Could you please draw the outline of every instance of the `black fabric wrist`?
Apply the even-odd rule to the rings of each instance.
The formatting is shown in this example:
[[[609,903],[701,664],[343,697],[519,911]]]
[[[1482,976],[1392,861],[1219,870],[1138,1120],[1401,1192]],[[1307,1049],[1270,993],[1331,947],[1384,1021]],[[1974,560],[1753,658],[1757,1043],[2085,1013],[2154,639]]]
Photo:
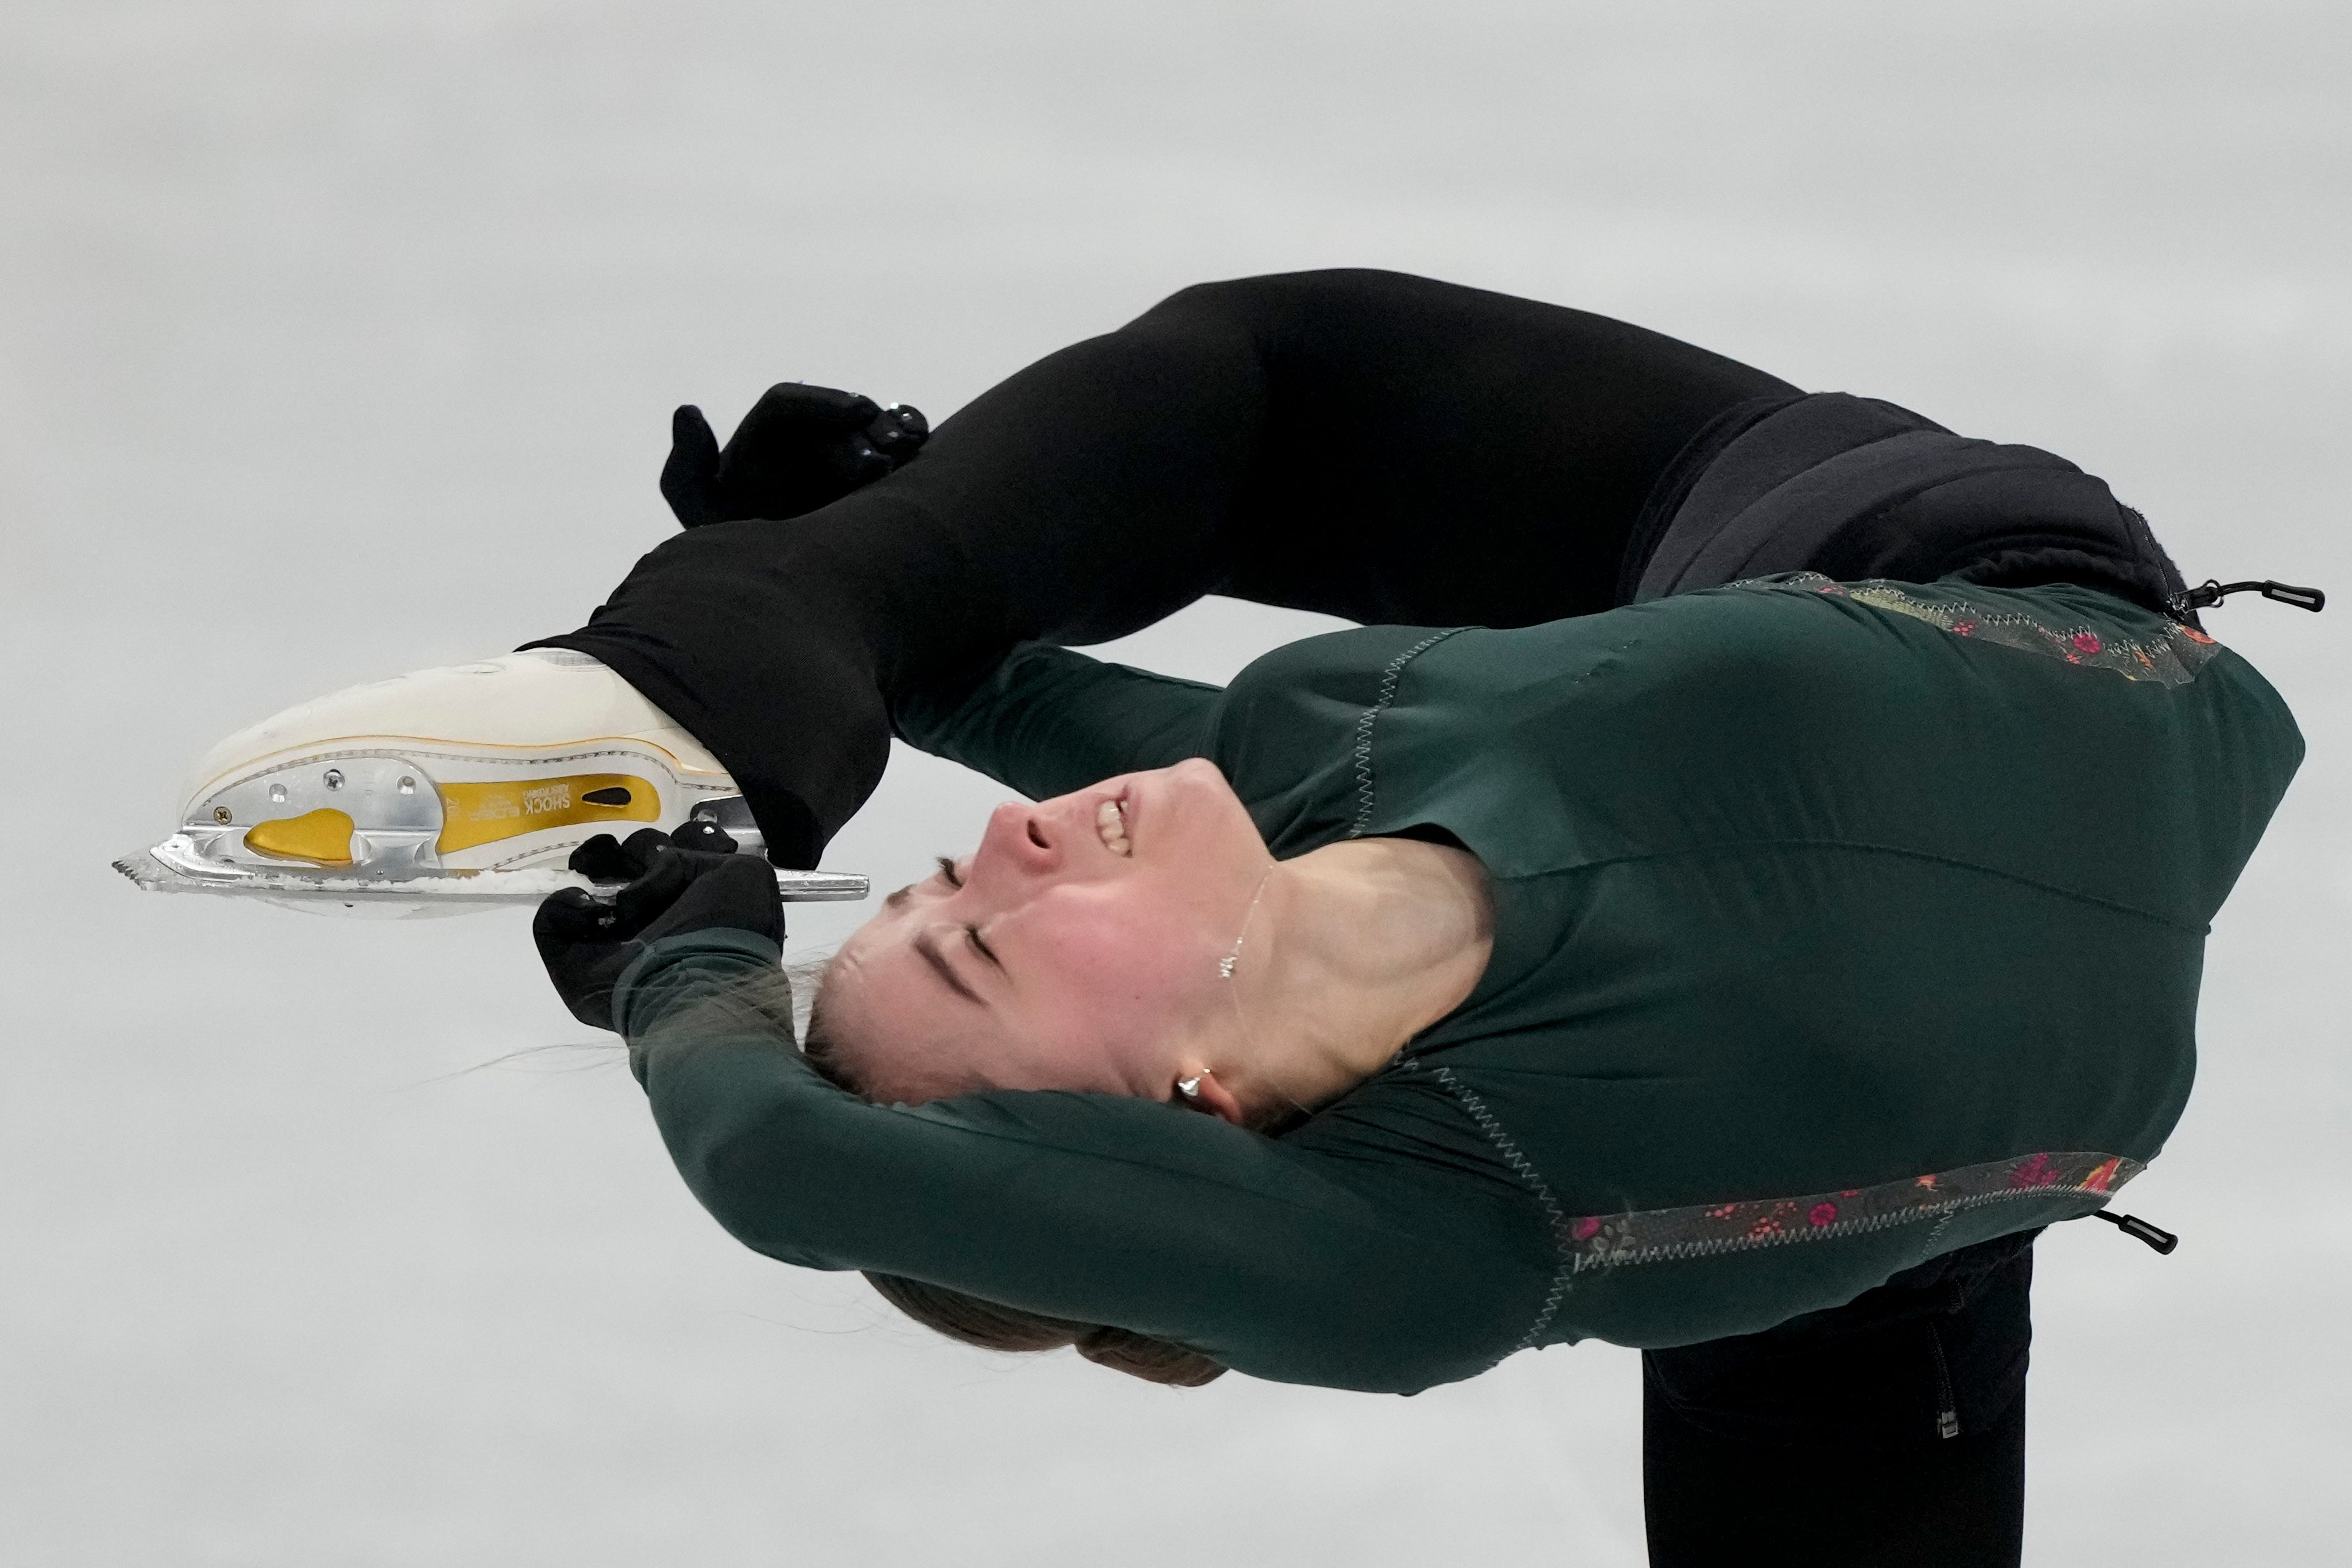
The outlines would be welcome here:
[[[533,938],[556,990],[574,1017],[593,1027],[614,1029],[614,993],[625,972],[653,944],[667,937],[711,929],[742,930],[780,947],[786,931],[776,883],[768,864],[758,857],[681,848],[656,829],[636,832],[624,846],[601,834],[574,852],[572,868],[592,878],[617,870],[635,873],[607,900],[581,889],[566,889],[543,900],[533,921]]]

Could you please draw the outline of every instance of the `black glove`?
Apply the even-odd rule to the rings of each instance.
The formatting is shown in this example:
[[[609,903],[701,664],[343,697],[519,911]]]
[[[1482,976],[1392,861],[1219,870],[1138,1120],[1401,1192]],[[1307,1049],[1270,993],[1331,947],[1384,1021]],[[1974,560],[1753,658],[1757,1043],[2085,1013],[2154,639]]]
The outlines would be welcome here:
[[[608,903],[580,889],[563,889],[541,902],[533,921],[533,938],[554,986],[574,1017],[596,1028],[612,1029],[613,989],[628,965],[655,940],[681,932],[720,928],[750,931],[782,944],[785,925],[776,881],[764,857],[733,854],[733,842],[713,824],[690,824],[679,837],[702,847],[685,847],[656,829],[641,829],[622,845],[610,835],[597,835],[573,852],[570,868],[596,881],[627,881]]]
[[[913,458],[930,432],[919,411],[902,405],[884,410],[870,398],[828,388],[787,382],[772,387],[744,417],[722,453],[699,408],[684,405],[673,416],[673,447],[661,474],[660,489],[682,525],[688,528],[749,518],[782,519],[802,515],[881,478]]]

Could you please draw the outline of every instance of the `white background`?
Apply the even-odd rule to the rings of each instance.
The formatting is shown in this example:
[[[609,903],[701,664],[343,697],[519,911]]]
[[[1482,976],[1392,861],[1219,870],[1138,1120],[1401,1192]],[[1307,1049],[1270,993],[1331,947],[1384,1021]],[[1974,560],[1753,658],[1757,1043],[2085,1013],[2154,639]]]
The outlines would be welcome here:
[[[2310,761],[2210,944],[2200,1086],[2171,1147],[2125,1203],[2186,1237],[2167,1260],[2098,1226],[2063,1226],[2040,1246],[2028,1562],[2339,1563],[2352,1245],[2344,973],[2352,921],[2347,422],[2352,321],[2346,271],[2352,24],[2322,5],[1310,3],[809,5],[693,0],[10,0],[0,15],[0,792],[8,844],[0,892],[0,1561],[9,1564],[1267,1563],[1639,1563],[1636,1356],[1604,1345],[1555,1349],[1411,1401],[1226,1381],[1171,1394],[1072,1361],[984,1357],[894,1321],[858,1280],[790,1270],[736,1247],[692,1205],[609,1051],[558,1051],[464,1073],[516,1048],[583,1040],[538,973],[521,914],[387,925],[136,894],[105,862],[167,828],[185,767],[216,737],[295,699],[572,626],[670,523],[654,488],[673,403],[700,401],[723,432],[769,382],[799,378],[915,402],[937,419],[1023,363],[1202,279],[1325,264],[1396,267],[1627,316],[1801,382],[1890,397],[1964,431],[2067,454],[2147,510],[2188,573],[2314,581],[2347,597],[2320,618],[2241,599],[2209,619],[2284,690],[2310,737]],[[974,836],[992,787],[906,754],[827,861],[894,885]],[[1309,622],[1210,604],[1139,639],[1129,657],[1215,679]],[[815,945],[856,914],[802,917]],[[1786,1515],[1836,1504],[1835,1477]]]

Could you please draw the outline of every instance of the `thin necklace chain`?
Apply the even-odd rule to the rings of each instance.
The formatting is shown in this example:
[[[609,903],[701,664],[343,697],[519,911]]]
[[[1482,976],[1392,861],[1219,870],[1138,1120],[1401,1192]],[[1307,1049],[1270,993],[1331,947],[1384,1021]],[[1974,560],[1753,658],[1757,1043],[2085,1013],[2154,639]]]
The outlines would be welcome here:
[[[1254,1042],[1241,1007],[1237,987],[1230,986],[1238,960],[1242,953],[1250,922],[1278,863],[1270,865],[1255,889],[1231,952],[1220,961],[1218,968],[1220,978],[1228,984],[1228,992],[1245,1047],[1254,1051]]]
[[[1270,865],[1257,884],[1231,952],[1219,963],[1220,978],[1230,982],[1244,947],[1250,921],[1276,868],[1276,865]]]

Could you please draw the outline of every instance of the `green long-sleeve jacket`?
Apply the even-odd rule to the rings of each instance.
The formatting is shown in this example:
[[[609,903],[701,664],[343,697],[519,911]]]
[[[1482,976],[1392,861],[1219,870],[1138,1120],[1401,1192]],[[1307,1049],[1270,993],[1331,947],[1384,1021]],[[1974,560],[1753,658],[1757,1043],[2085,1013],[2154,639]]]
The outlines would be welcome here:
[[[2088,1212],[2160,1149],[2189,1092],[2202,938],[2301,760],[2302,741],[2280,697],[2244,660],[2171,622],[2086,589],[1848,584],[1802,575],[1697,593],[1520,630],[1367,627],[1310,638],[1268,654],[1223,691],[1032,646],[954,706],[902,705],[908,738],[1038,798],[1196,754],[1220,764],[1281,858],[1350,837],[1441,827],[1479,858],[1493,880],[1496,950],[1474,994],[1383,1070],[1279,1139],[1138,1099],[1003,1091],[903,1108],[866,1104],[823,1083],[772,1030],[711,1000],[775,951],[740,931],[671,938],[635,963],[615,997],[663,1135],[697,1196],[746,1245],[792,1264],[908,1275],[1034,1310],[1169,1337],[1262,1378],[1403,1392],[1475,1374],[1518,1349],[1587,1337],[1655,1348],[1753,1331],[1848,1299],[1941,1250]]]

